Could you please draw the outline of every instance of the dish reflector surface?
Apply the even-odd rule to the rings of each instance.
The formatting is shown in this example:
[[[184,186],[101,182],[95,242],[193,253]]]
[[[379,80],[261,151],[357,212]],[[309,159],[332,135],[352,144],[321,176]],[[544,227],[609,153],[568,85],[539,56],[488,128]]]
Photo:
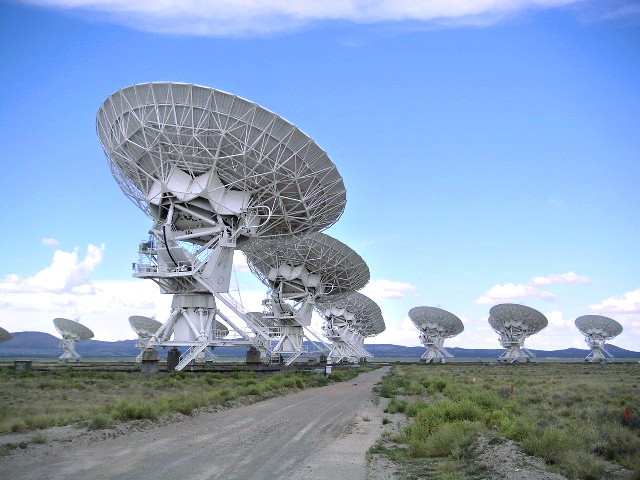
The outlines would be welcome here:
[[[276,236],[322,230],[336,222],[343,212],[346,202],[346,193],[342,178],[325,152],[310,138],[296,127],[271,111],[245,99],[211,88],[189,84],[164,82],[139,84],[122,89],[108,97],[97,113],[97,130],[114,177],[125,194],[156,221],[162,218],[161,211],[169,201],[188,206],[191,211],[209,219],[219,215],[252,216],[252,236]],[[202,218],[176,210],[175,225],[181,230],[210,226]]]
[[[452,337],[458,335],[464,330],[464,326],[461,320],[455,315],[445,310],[435,307],[421,306],[412,308],[408,314],[415,326],[421,331],[436,330],[440,332],[444,338]]]
[[[241,246],[250,269],[266,286],[273,287],[274,281],[279,277],[286,279],[300,279],[307,287],[320,287],[324,296],[344,295],[364,287],[369,280],[370,274],[368,267],[362,258],[352,249],[338,240],[323,233],[315,232],[302,237],[289,236],[270,239],[252,238]]]
[[[79,340],[85,340],[93,338],[94,334],[89,328],[73,320],[62,318],[56,318],[53,320],[56,330],[65,338],[71,337]]]
[[[516,327],[520,329],[528,335],[534,334],[540,331],[547,326],[548,322],[545,316],[537,310],[527,306],[516,304],[500,304],[490,308],[490,315],[488,320],[492,328],[499,332],[504,332],[507,328]]]
[[[162,323],[154,319],[148,317],[142,316],[129,316],[129,322],[132,328],[136,334],[146,337],[150,337],[158,331],[162,325]]]
[[[325,316],[332,315],[353,318],[349,322],[357,332],[364,336],[373,336],[383,332],[386,328],[383,316],[380,308],[377,303],[365,295],[358,292],[354,292],[345,297],[335,300],[331,300],[331,298],[324,298],[319,301],[316,308]]]
[[[576,319],[575,322],[576,327],[585,335],[596,334],[605,339],[610,339],[615,337],[623,331],[622,325],[616,321],[608,317],[597,315],[584,315]]]

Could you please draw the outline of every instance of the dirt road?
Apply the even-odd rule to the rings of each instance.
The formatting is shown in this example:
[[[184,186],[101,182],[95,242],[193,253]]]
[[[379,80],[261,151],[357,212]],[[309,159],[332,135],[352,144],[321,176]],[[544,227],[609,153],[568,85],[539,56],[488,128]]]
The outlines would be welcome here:
[[[14,480],[55,479],[223,479],[262,480],[285,478],[311,480],[364,479],[366,474],[365,453],[378,437],[381,425],[380,410],[371,404],[371,389],[388,370],[384,368],[362,374],[351,381],[303,391],[238,408],[213,413],[196,415],[182,422],[161,426],[119,437],[87,444],[81,442],[69,444],[60,443],[34,448],[0,459],[0,471],[3,477]]]

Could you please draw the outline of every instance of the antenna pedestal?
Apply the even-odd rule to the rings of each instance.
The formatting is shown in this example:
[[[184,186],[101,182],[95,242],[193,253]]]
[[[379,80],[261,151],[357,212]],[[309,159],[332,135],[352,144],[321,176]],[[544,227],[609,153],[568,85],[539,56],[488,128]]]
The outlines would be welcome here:
[[[64,349],[63,354],[58,359],[62,360],[66,362],[69,361],[77,361],[82,357],[76,352],[75,347],[76,339],[72,338],[63,338],[58,346]]]

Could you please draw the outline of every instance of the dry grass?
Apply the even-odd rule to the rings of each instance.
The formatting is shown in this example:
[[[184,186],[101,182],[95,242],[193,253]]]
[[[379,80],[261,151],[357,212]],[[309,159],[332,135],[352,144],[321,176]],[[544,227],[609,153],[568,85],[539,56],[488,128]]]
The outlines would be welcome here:
[[[148,378],[128,373],[74,371],[70,369],[56,372],[30,372],[16,375],[11,368],[0,369],[0,433],[22,432],[83,422],[91,429],[100,429],[108,427],[114,423],[135,419],[156,419],[163,415],[178,412],[189,415],[195,408],[221,404],[241,397],[260,396],[275,390],[292,390],[321,386],[333,382],[351,379],[365,369],[336,369],[327,380],[323,375],[296,373],[281,373],[257,376],[254,372],[236,372],[224,375],[215,373],[176,373]]]
[[[496,429],[500,436],[518,441],[525,453],[542,458],[551,469],[573,479],[597,480],[610,478],[610,462],[616,462],[640,477],[640,365],[631,363],[599,365],[571,363],[541,363],[498,366],[452,364],[440,366],[408,365],[396,367],[393,373],[385,378],[379,389],[380,394],[391,398],[396,406],[393,411],[403,411],[413,419],[396,441],[408,445],[406,458],[447,457],[457,459],[463,458],[474,434]],[[624,419],[627,406],[632,414],[629,420]],[[410,400],[408,405],[401,405],[403,400]]]

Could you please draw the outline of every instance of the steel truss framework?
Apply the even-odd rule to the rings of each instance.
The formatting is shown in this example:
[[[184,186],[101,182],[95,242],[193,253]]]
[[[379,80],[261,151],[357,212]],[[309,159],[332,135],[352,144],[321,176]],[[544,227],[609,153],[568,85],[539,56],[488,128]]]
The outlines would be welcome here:
[[[425,361],[426,363],[437,362],[444,363],[444,358],[451,358],[452,356],[443,346],[445,339],[456,336],[464,330],[464,326],[461,320],[453,314],[440,308],[424,306],[422,307],[414,307],[409,312],[409,316],[413,323],[420,331],[420,339],[422,343],[427,349],[421,357],[421,361]]]
[[[526,338],[540,331],[547,326],[548,322],[545,316],[541,313],[533,308],[522,305],[514,304],[501,304],[495,306],[490,309],[490,315],[488,321],[493,330],[500,335],[500,343],[506,350],[500,355],[499,360],[508,361],[512,363],[521,360],[527,360],[535,356],[533,353],[524,347],[524,342]]]
[[[585,361],[594,362],[606,362],[607,357],[612,358],[613,356],[605,349],[605,343],[623,332],[623,327],[616,321],[608,317],[597,315],[586,315],[576,318],[575,325],[584,336],[585,340],[591,351],[585,359]]]
[[[280,340],[273,349],[273,353],[286,357],[286,363],[290,364],[303,353],[304,337],[314,345],[325,353],[331,350],[311,328],[311,320],[314,307],[317,301],[341,298],[353,291],[363,287],[369,281],[369,269],[359,255],[343,243],[325,234],[319,233],[311,233],[303,237],[280,237],[272,239],[252,239],[242,246],[250,269],[269,289],[267,298],[264,303],[267,309],[265,317],[282,331]]]
[[[325,321],[323,329],[325,334],[332,342],[332,348],[328,358],[333,362],[355,362],[373,356],[364,347],[364,338],[382,333],[385,329],[385,325],[381,310],[375,302],[366,296],[358,292],[353,292],[347,296],[334,300],[327,298],[323,298],[316,308]]]
[[[181,369],[211,346],[226,345],[250,345],[268,356],[273,332],[258,318],[251,316],[228,294],[234,248],[248,237],[269,237],[323,230],[339,219],[345,207],[346,194],[342,179],[331,160],[307,135],[277,115],[247,100],[210,88],[178,83],[148,83],[125,88],[110,96],[101,107],[97,116],[97,130],[114,177],[125,194],[155,221],[149,241],[141,243],[133,276],[152,279],[159,285],[162,292],[174,295],[170,317],[149,339],[148,346],[189,346],[176,368]],[[237,325],[216,306],[221,301],[248,325],[249,331]],[[222,335],[217,317],[233,331],[232,339]]]
[[[53,321],[56,329],[62,337],[59,347],[63,349],[63,353],[59,358],[66,361],[71,360],[77,360],[82,357],[75,350],[76,342],[93,338],[94,334],[90,329],[76,321],[63,318],[55,318]]]

